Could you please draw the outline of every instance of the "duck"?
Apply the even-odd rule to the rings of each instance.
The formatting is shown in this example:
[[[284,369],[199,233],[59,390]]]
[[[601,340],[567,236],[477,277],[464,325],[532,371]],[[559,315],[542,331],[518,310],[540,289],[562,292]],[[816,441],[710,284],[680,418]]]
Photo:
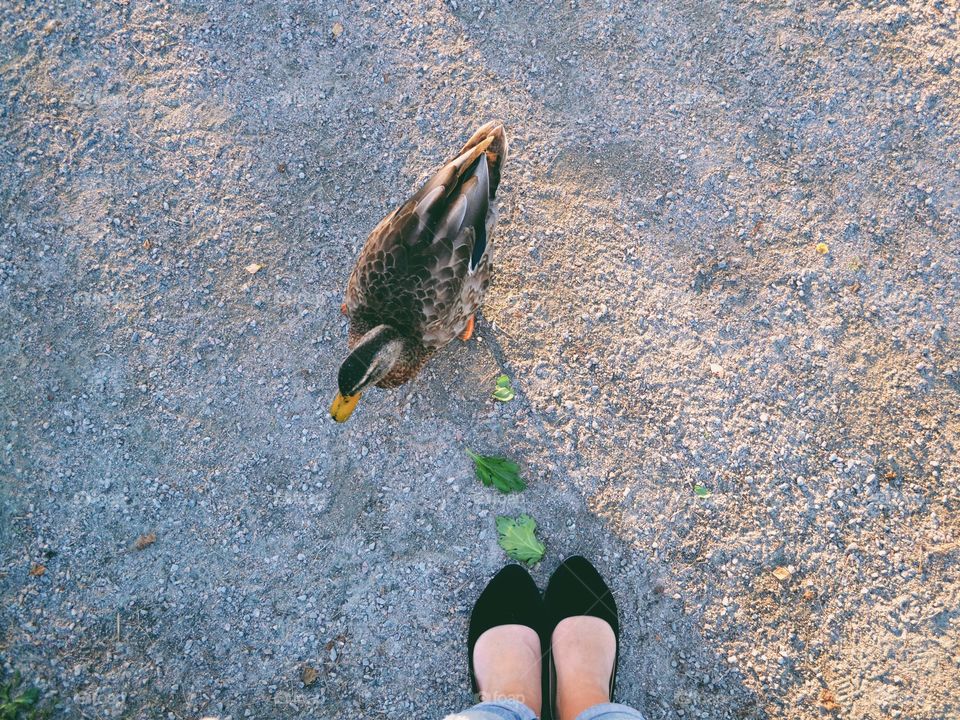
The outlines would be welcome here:
[[[345,422],[354,411],[362,394],[370,387],[396,388],[412,380],[436,352],[457,338],[468,342],[475,329],[475,316],[483,301],[492,274],[491,237],[497,217],[496,196],[509,146],[502,122],[491,121],[478,128],[455,156],[435,172],[416,193],[381,220],[368,236],[348,279],[341,311],[349,320],[347,344],[349,352],[338,369],[337,392],[329,411],[335,422]]]

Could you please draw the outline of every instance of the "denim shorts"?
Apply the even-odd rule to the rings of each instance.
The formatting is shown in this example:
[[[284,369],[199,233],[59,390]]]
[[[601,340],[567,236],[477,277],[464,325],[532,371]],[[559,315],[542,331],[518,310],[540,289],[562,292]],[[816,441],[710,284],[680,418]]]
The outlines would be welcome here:
[[[500,701],[482,702],[462,712],[449,715],[443,720],[537,720],[537,716],[529,707],[515,700],[498,700]],[[604,703],[588,708],[579,714],[576,720],[644,720],[643,715],[638,711],[625,705],[614,703]]]

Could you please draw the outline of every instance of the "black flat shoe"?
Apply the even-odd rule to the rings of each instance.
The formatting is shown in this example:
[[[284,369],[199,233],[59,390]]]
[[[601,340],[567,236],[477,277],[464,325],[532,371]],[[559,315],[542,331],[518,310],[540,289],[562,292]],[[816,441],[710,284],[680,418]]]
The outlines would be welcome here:
[[[613,702],[619,652],[619,631],[618,610],[610,589],[594,566],[583,556],[571,556],[560,564],[551,577],[544,595],[544,603],[548,620],[546,647],[550,646],[553,631],[562,620],[576,616],[594,616],[609,624],[615,636],[616,644],[615,660],[610,679],[609,692],[610,702]],[[544,706],[550,708],[553,717],[557,717],[555,708],[556,674],[551,651],[545,664],[548,669],[548,690],[544,697]]]
[[[473,653],[476,642],[483,633],[496,626],[512,624],[524,625],[534,630],[541,639],[541,646],[544,641],[544,609],[540,592],[532,578],[526,570],[517,564],[510,564],[501,569],[487,585],[476,602],[471,615],[468,634],[468,660],[472,691],[479,700],[479,689],[474,670]]]

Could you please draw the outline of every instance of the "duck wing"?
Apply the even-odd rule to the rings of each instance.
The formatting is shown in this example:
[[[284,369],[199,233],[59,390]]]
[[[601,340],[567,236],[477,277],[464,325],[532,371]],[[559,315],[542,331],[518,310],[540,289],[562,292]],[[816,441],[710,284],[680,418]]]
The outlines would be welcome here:
[[[345,304],[351,323],[351,336],[358,336],[379,324],[389,324],[430,350],[448,343],[457,333],[456,324],[464,312],[462,298],[465,279],[474,274],[481,265],[488,269],[487,233],[493,199],[506,151],[506,142],[501,125],[489,123],[474,134],[457,156],[437,171],[418,192],[378,224],[367,240],[348,283]]]

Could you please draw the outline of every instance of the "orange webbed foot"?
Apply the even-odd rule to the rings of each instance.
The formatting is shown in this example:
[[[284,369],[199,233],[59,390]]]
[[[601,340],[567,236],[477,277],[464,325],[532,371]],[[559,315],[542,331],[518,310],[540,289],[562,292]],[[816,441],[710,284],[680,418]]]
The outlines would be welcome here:
[[[472,336],[474,331],[475,325],[475,316],[471,315],[468,320],[467,325],[465,329],[461,334],[460,339],[465,342],[469,340]]]
[[[342,303],[340,307],[340,311],[344,316],[348,316],[348,312],[346,303]]]

